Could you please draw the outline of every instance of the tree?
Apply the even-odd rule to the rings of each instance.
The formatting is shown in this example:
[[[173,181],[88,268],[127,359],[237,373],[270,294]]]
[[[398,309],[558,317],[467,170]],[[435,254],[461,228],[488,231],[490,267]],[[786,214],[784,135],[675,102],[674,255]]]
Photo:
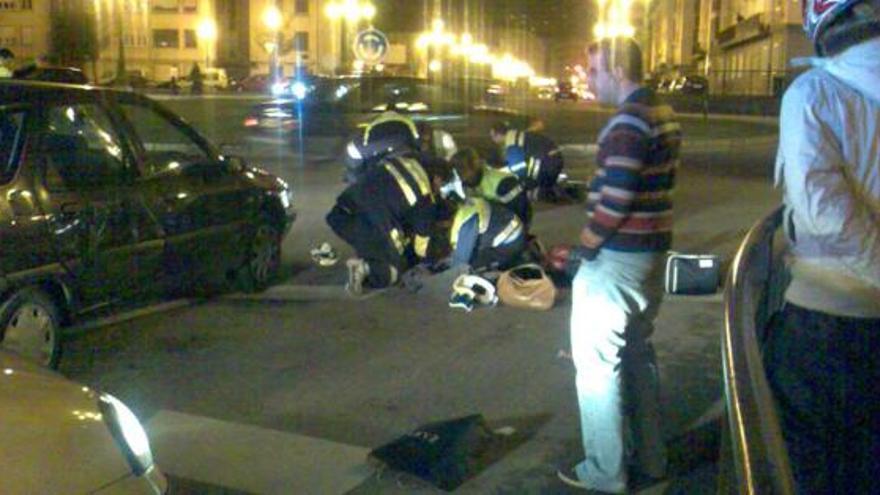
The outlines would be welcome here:
[[[97,59],[99,54],[96,19],[94,13],[91,8],[92,2],[85,0],[53,0],[50,16],[50,42],[48,58],[51,63],[68,66],[77,66],[81,67],[88,62],[94,63]]]

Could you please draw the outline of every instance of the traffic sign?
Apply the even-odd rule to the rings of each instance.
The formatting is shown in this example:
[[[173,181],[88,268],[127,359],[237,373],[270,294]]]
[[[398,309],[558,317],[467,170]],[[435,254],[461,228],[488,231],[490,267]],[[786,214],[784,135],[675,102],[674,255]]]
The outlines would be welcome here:
[[[354,45],[354,53],[357,59],[364,62],[365,64],[374,65],[382,62],[388,54],[389,48],[389,42],[385,34],[378,30],[372,28],[360,32],[356,37]]]

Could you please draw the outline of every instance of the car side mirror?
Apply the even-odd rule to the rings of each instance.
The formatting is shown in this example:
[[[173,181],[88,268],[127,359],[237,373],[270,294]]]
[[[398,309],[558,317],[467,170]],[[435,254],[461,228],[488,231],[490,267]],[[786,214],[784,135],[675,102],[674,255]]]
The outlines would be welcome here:
[[[239,173],[244,172],[247,168],[247,161],[243,157],[236,155],[224,155],[224,162],[229,170],[234,173]]]

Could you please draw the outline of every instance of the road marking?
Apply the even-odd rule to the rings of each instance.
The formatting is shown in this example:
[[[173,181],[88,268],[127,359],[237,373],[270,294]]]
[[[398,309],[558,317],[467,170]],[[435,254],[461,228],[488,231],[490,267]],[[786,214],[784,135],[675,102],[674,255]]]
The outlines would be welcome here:
[[[344,494],[364,482],[373,473],[366,460],[370,449],[300,435],[170,411],[162,409],[149,421],[147,428],[157,465],[164,471],[174,476],[257,494]]]

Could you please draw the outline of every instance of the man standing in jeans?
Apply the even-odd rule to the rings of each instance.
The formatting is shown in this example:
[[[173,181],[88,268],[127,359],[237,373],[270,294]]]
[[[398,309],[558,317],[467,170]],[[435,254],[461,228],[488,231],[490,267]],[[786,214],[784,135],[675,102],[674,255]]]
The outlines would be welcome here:
[[[655,478],[664,477],[666,468],[666,447],[660,425],[658,378],[654,352],[650,339],[663,294],[663,271],[666,251],[672,246],[672,192],[682,136],[671,107],[659,103],[651,90],[640,85],[643,76],[641,48],[630,38],[616,38],[599,41],[588,48],[590,82],[600,103],[619,107],[599,136],[598,170],[592,181],[587,204],[588,221],[569,260],[577,270],[572,287],[571,339],[585,459],[572,468],[557,473],[562,481],[571,486],[610,493],[626,493],[633,472]]]
[[[804,5],[804,26],[820,57],[814,60],[816,67],[800,76],[784,94],[780,119],[780,140],[776,177],[784,192],[786,234],[790,243],[788,257],[791,282],[785,294],[785,306],[772,322],[764,352],[766,373],[775,398],[798,494],[879,493],[876,470],[880,452],[880,397],[876,391],[880,380],[880,0],[805,0]]]

